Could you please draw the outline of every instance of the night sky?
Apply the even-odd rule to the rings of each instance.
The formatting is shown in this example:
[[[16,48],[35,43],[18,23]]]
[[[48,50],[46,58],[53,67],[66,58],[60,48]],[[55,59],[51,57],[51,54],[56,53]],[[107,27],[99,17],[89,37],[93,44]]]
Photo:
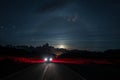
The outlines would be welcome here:
[[[120,1],[118,0],[0,0],[0,44],[4,45],[8,44],[19,45],[31,45],[36,46],[41,45],[47,42],[51,45],[58,47],[62,45],[63,46],[68,49],[81,49],[94,50],[98,50],[115,49],[120,48]]]

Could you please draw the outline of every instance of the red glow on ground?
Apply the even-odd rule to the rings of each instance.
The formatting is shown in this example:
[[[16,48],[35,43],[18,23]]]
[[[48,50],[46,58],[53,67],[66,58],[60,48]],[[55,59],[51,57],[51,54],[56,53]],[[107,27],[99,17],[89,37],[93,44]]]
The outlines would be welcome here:
[[[0,57],[0,61],[4,60],[8,59],[6,60],[11,60],[15,62],[28,63],[41,63],[46,62],[42,59],[35,58],[31,58],[19,57],[14,57],[9,56],[5,57]]]
[[[120,60],[117,60],[113,59],[115,60],[101,59],[88,59],[74,58],[56,58],[55,60],[54,58],[52,62],[55,63],[59,63],[72,64],[120,64]],[[19,57],[10,57],[6,56],[8,57],[0,57],[0,61],[7,60],[5,59],[11,60],[15,62],[26,63],[44,63],[45,62],[44,59],[35,58],[31,58]]]
[[[55,59],[51,62],[59,63],[63,63],[74,64],[112,64],[114,63],[104,59],[86,59],[72,58],[64,58],[62,59]]]

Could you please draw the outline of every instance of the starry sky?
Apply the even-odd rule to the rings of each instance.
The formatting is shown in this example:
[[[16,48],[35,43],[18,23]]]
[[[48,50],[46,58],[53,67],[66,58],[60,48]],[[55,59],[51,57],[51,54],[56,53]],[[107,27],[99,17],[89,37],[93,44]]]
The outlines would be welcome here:
[[[65,48],[70,49],[79,49],[96,50],[100,50],[113,49],[120,48],[120,1],[118,0],[0,0],[0,44],[4,45],[8,44],[17,45],[31,45],[36,46],[41,45],[47,42],[51,45],[55,46],[56,47],[60,45],[64,45]]]

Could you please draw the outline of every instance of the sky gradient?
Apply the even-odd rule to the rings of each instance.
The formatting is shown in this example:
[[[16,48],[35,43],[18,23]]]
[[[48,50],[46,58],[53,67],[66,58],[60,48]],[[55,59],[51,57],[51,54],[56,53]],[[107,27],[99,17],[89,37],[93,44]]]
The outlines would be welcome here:
[[[41,45],[47,42],[51,45],[55,46],[56,47],[60,45],[63,45],[67,47],[65,48],[72,49],[80,49],[97,50],[116,49],[120,48],[120,1],[118,0],[0,0],[0,44],[4,45],[8,44],[19,45],[25,45],[23,44],[36,46]]]

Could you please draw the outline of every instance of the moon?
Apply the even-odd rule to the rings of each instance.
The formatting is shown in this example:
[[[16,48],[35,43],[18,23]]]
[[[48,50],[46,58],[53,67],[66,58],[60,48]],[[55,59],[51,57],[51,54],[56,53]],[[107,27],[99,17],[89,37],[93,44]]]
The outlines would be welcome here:
[[[63,45],[59,45],[59,48],[65,48],[65,46]]]

